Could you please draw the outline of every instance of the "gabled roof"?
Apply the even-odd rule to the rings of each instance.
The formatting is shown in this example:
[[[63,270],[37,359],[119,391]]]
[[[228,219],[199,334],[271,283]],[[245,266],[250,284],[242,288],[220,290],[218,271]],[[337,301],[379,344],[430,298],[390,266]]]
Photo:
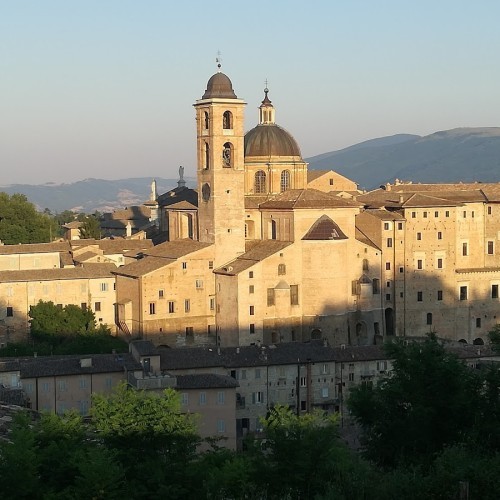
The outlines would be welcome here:
[[[335,208],[352,208],[361,207],[362,204],[352,200],[339,197],[314,189],[299,189],[297,190],[288,190],[276,195],[269,197],[268,200],[260,204],[260,209],[312,209]]]
[[[0,271],[0,282],[28,282],[37,280],[42,281],[64,280],[85,279],[112,278],[112,271],[117,269],[115,265],[110,263],[86,264],[82,266],[62,268],[44,269],[37,269],[10,271]]]
[[[190,208],[197,207],[198,203],[198,195],[197,191],[192,189],[185,186],[177,187],[159,196],[157,200],[159,206],[164,207],[170,207],[174,208],[175,205],[184,202],[185,206]],[[176,208],[180,208],[183,206],[179,204]]]
[[[302,239],[305,240],[340,240],[347,239],[347,237],[340,228],[331,218],[326,215],[323,215],[313,224],[309,230]]]
[[[268,257],[291,245],[293,242],[274,240],[264,240],[256,242],[254,245],[250,245],[250,249],[236,259],[225,265],[213,271],[214,273],[219,274],[234,276],[262,261]]]
[[[35,253],[45,253],[70,252],[70,244],[67,240],[62,242],[44,243],[27,244],[9,245],[0,245],[0,255],[24,254]]]

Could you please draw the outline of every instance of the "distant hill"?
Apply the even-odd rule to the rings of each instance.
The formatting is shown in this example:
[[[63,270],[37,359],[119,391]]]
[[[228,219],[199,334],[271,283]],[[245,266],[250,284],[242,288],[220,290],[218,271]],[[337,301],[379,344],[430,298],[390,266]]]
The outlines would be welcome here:
[[[484,182],[500,182],[500,126],[489,128],[461,128],[438,132],[424,137],[413,135],[403,134],[371,140],[337,151],[326,153],[306,159],[309,163],[309,169],[332,169],[356,182],[363,188],[373,188],[396,179],[430,183],[439,182],[479,181]]]
[[[9,194],[22,193],[41,210],[48,208],[54,213],[61,212],[65,210],[73,210],[79,212],[91,213],[97,210],[101,212],[108,212],[118,208],[141,204],[150,198],[152,177],[142,177],[140,178],[130,178],[118,180],[89,179],[67,184],[51,184],[37,185],[17,184],[4,187],[0,186],[0,190]],[[177,186],[177,179],[156,178],[157,188],[158,193],[161,194]],[[194,187],[195,183],[192,179],[186,178],[188,187]]]

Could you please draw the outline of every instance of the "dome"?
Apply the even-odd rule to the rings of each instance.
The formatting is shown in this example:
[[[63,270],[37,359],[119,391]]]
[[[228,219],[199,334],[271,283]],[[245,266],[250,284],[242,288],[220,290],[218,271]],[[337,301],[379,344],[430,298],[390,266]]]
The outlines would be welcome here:
[[[245,134],[245,142],[244,151],[245,157],[257,157],[290,156],[301,157],[301,153],[298,145],[294,138],[287,131],[275,124],[267,124],[263,125],[258,125]]]
[[[238,99],[233,89],[231,80],[223,73],[219,72],[212,76],[209,80],[207,84],[207,88],[205,92],[202,97],[202,99],[219,98],[223,98]]]

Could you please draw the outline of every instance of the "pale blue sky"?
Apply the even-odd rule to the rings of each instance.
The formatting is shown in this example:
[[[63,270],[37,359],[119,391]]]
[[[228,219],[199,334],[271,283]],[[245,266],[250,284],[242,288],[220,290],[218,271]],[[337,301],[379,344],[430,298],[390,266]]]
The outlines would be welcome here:
[[[222,53],[223,71],[231,78],[236,94],[247,102],[246,129],[254,127],[266,77],[278,122],[296,137],[304,157],[342,148],[367,139],[398,133],[428,134],[436,131],[465,126],[500,126],[500,3],[496,0],[316,0],[221,1],[97,0],[0,0],[0,185],[18,183],[69,182],[90,177],[112,179],[137,176],[176,177],[179,165],[184,165],[188,176],[195,175],[195,126],[193,104],[203,94],[208,78],[216,71],[215,58],[219,49]]]

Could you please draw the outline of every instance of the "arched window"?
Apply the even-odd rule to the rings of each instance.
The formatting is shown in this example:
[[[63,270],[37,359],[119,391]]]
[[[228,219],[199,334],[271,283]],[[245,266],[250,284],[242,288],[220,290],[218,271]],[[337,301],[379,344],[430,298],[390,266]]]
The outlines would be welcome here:
[[[281,192],[283,192],[289,189],[290,189],[290,172],[287,170],[285,170],[281,172],[281,181],[280,185],[281,189]]]
[[[369,263],[368,259],[363,259],[362,266],[362,270],[365,271],[369,271]]]
[[[223,114],[223,129],[232,129],[233,127],[232,113],[229,111],[225,111]]]
[[[209,115],[207,111],[205,111],[204,114],[204,128],[208,130],[209,126]]]
[[[205,169],[209,169],[210,165],[210,151],[209,144],[207,143],[205,143]]]
[[[278,267],[278,275],[286,275],[286,265],[284,264],[279,264]]]
[[[276,240],[277,238],[277,225],[276,220],[272,220],[270,221],[271,235],[271,239]]]
[[[473,344],[474,345],[484,345],[484,342],[482,338],[478,337],[479,338],[474,339]]]
[[[224,144],[223,149],[222,159],[223,161],[223,167],[228,168],[233,167],[233,163],[232,144],[228,142]]]
[[[433,321],[432,313],[427,313],[426,320],[427,325],[432,325]]]
[[[260,170],[255,173],[255,184],[254,188],[255,194],[262,194],[266,192],[266,174],[264,171]]]
[[[316,328],[311,331],[311,340],[320,340],[322,336],[322,333],[320,329],[319,329]]]

